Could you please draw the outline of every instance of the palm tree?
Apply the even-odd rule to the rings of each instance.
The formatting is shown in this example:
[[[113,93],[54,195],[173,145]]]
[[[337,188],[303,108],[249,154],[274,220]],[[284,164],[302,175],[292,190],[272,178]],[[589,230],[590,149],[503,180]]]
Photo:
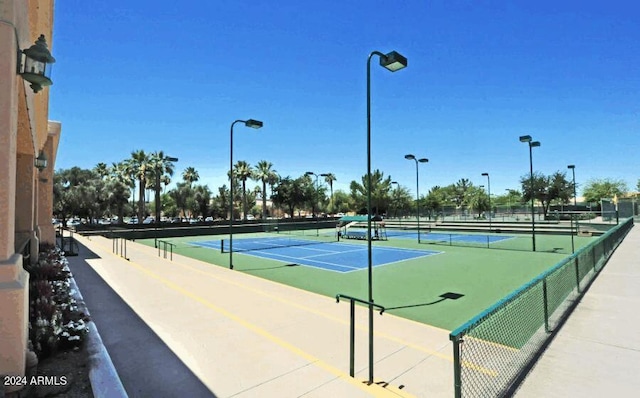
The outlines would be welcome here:
[[[247,218],[247,214],[246,181],[252,177],[254,172],[250,165],[245,161],[238,161],[234,167],[234,171],[235,177],[242,182],[243,211],[243,219],[246,220]]]
[[[149,161],[152,168],[150,171],[153,176],[153,185],[155,192],[155,203],[156,203],[155,220],[156,224],[160,222],[160,215],[161,211],[160,206],[160,186],[162,179],[165,175],[172,176],[174,172],[173,162],[167,159],[167,158],[162,151],[158,151],[151,154]]]
[[[274,189],[275,185],[279,183],[281,181],[281,177],[274,171],[267,179],[267,184],[269,185],[270,189],[270,196],[272,199],[272,209],[271,213],[273,214],[273,209],[274,205],[273,201]]]
[[[110,195],[109,193],[110,202],[116,206],[118,219],[118,223],[123,223],[124,209],[124,205],[127,204],[130,194],[129,189],[136,187],[130,175],[130,171],[127,162],[120,162],[118,163],[112,163],[112,165],[109,169]]]
[[[104,163],[100,162],[94,167],[93,171],[102,179],[103,179],[109,175],[109,171],[108,166]]]
[[[272,169],[273,165],[272,163],[265,160],[261,160],[263,161],[259,161],[256,167],[254,177],[256,181],[262,181],[262,188],[261,192],[262,196],[262,219],[265,220],[267,212],[266,205],[266,186],[276,173],[276,170]]]
[[[194,182],[195,182],[199,180],[199,175],[197,171],[194,167],[188,167],[183,171],[182,176],[183,180],[189,184],[190,187]]]
[[[329,185],[330,189],[330,205],[332,208],[333,202],[333,182],[337,180],[334,174],[332,173],[323,174],[326,183]]]
[[[147,174],[150,168],[149,157],[143,150],[138,150],[131,153],[131,165],[134,171],[136,179],[138,180],[139,197],[138,202],[138,223],[142,223],[145,215],[145,210],[144,206],[145,202],[145,191],[147,180]]]

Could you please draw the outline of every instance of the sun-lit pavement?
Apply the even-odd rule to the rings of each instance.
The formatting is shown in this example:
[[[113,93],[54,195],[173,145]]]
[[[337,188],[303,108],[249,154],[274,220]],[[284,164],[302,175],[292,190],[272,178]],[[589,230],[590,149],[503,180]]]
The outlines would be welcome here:
[[[636,225],[623,241],[543,355],[518,392],[516,397],[626,397],[637,396],[640,389],[640,379],[638,373],[640,362],[640,230]]]
[[[367,385],[367,309],[356,309],[356,378],[348,377],[349,304],[336,304],[334,299],[176,255],[172,261],[159,257],[155,249],[131,242],[128,247],[128,261],[112,253],[111,241],[101,237],[79,237],[79,241],[97,255],[85,258],[87,269],[75,271],[78,275],[92,273],[96,281],[112,293],[94,298],[80,285],[91,312],[103,314],[94,318],[130,397],[143,396],[151,390],[156,397],[165,393],[196,397],[214,396],[223,397],[357,397],[361,396],[400,397],[453,397],[451,346],[447,331],[386,314],[375,317],[375,380],[381,384]],[[640,367],[640,320],[637,309],[640,305],[640,229],[635,227],[621,244],[517,392],[517,397],[574,397],[633,396],[640,388],[640,380],[634,375]]]
[[[144,396],[145,384],[156,383],[158,391],[180,379],[186,387],[191,376],[198,381],[192,391],[182,391],[186,396],[251,397],[356,397],[360,396],[401,397],[451,397],[453,393],[451,346],[446,331],[387,314],[375,316],[375,381],[380,384],[367,385],[368,371],[367,309],[356,309],[356,378],[349,377],[349,303],[337,303],[333,299],[174,254],[173,261],[159,257],[156,249],[129,242],[127,249],[128,261],[112,253],[111,241],[101,237],[78,237],[78,241],[97,255],[85,259],[95,279],[112,290],[111,298],[105,296],[106,303],[91,302],[91,295],[79,284],[119,373],[130,396]],[[100,322],[107,322],[108,314],[98,316],[94,306],[110,306],[109,313],[121,311],[128,316],[114,314],[116,321],[108,327],[114,335],[122,330],[119,338],[111,337]],[[152,363],[127,366],[125,356],[136,357],[136,351],[154,351],[148,360]],[[157,375],[165,357],[173,364],[171,372]],[[139,335],[132,341],[127,340],[129,333]],[[142,340],[146,332],[152,342]]]

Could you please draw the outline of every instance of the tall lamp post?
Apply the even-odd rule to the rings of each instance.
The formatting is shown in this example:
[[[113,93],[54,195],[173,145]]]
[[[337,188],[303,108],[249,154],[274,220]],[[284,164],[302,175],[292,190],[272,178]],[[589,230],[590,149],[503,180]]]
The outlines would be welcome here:
[[[372,208],[371,187],[371,83],[371,60],[374,55],[378,56],[380,65],[390,71],[394,72],[407,67],[407,59],[403,56],[395,51],[385,54],[378,51],[374,51],[369,54],[367,61],[367,88],[366,92],[367,110],[367,214],[367,240],[368,262],[369,330],[369,384],[373,384],[373,371],[374,367],[373,354],[373,318],[374,320],[373,300],[372,267],[371,215]]]
[[[418,163],[427,163],[429,159],[425,158],[418,159],[412,154],[405,155],[405,159],[410,160],[414,160],[416,167],[416,197],[417,219],[418,241],[420,244],[420,215],[419,194],[419,174]]]
[[[172,162],[177,162],[178,158],[167,156],[164,157],[159,159],[158,158],[155,167],[155,214],[156,220],[155,218],[155,223],[159,225],[160,223],[161,210],[160,183],[161,183],[160,179],[160,175],[161,171],[160,164],[161,161]]]
[[[508,207],[508,212],[510,216],[511,214],[511,190],[509,189],[505,189],[506,192],[507,190]],[[503,222],[504,220],[504,215],[503,217]]]
[[[489,209],[489,231],[491,234],[492,228],[492,213],[491,198],[490,179],[489,173],[485,172],[485,173],[480,174],[487,177],[488,185]]]
[[[529,147],[530,173],[530,179],[531,211],[532,233],[532,245],[533,251],[536,251],[535,228],[535,218],[534,199],[535,201],[534,192],[533,167],[532,158],[532,147],[540,147],[540,141],[532,141],[532,137],[529,135],[519,137],[520,142],[527,143]]]
[[[395,196],[394,205],[394,217],[397,218],[398,203],[397,202],[397,194],[399,187],[399,183],[396,181],[392,181],[391,184],[392,186],[395,185],[395,190],[396,194],[393,196]]]
[[[238,123],[244,123],[246,127],[258,129],[263,127],[263,123],[264,122],[252,119],[246,120],[237,120],[232,123],[230,129],[230,166],[229,170],[230,186],[229,209],[229,269],[233,269],[233,248],[232,250],[233,242],[233,187],[234,183],[233,168],[233,137],[234,125]]]
[[[315,176],[315,186],[316,188],[314,198],[314,202],[312,211],[314,216],[316,220],[316,224],[317,236],[319,235],[318,218],[316,207],[318,204],[318,179],[320,175],[310,171],[306,171],[305,175],[310,176]]]

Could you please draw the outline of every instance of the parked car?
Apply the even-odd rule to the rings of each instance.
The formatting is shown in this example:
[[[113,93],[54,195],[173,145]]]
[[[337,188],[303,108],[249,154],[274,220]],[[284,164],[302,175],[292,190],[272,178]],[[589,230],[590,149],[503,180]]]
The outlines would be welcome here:
[[[143,220],[143,224],[151,224],[155,223],[155,218],[153,217],[148,217]]]
[[[204,221],[207,222],[213,222],[214,220],[212,216],[208,216],[210,217],[206,217]]]

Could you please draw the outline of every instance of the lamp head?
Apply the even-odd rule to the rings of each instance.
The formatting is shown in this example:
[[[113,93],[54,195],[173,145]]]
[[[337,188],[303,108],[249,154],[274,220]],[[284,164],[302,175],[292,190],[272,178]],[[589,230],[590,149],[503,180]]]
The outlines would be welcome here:
[[[396,181],[392,181],[391,184],[398,184],[398,182]]]
[[[568,165],[567,168],[570,169],[575,169],[575,165],[571,164],[573,165]]]
[[[383,56],[385,57],[380,57],[380,65],[392,72],[402,69],[408,66],[407,59],[403,56],[395,51],[393,51]]]
[[[533,141],[535,142],[531,142],[528,144],[532,147],[540,147],[540,145],[541,145],[539,141]]]
[[[177,162],[178,160],[178,158],[166,156],[164,159],[165,160],[171,162]]]
[[[262,128],[263,126],[263,122],[261,121],[256,120],[252,119],[248,119],[245,123],[246,126],[249,127],[256,129]]]
[[[42,150],[36,158],[35,157],[34,163],[35,167],[40,171],[41,171],[47,167],[47,165],[48,161],[46,156]]]
[[[417,162],[423,163],[427,163],[429,160],[426,158],[422,158],[417,160],[419,161]]]
[[[304,174],[308,176],[315,175],[315,173],[310,171],[308,171]]]
[[[489,174],[485,172],[485,173],[480,174],[483,176],[489,177]]]
[[[50,78],[50,69],[46,66],[55,63],[55,59],[48,50],[46,40],[44,35],[40,35],[35,44],[21,52],[25,55],[24,66],[22,66],[19,59],[18,72],[27,81],[31,83],[31,87],[35,93],[39,92],[43,87],[52,85],[52,81]]]
[[[529,135],[524,135],[519,137],[520,142],[530,142],[532,141],[532,137]]]
[[[414,160],[416,159],[414,155],[410,154],[406,154],[408,155],[405,155],[405,159],[410,160]]]
[[[320,175],[320,176],[325,177],[329,177],[330,175],[330,173],[323,173],[321,174]]]

